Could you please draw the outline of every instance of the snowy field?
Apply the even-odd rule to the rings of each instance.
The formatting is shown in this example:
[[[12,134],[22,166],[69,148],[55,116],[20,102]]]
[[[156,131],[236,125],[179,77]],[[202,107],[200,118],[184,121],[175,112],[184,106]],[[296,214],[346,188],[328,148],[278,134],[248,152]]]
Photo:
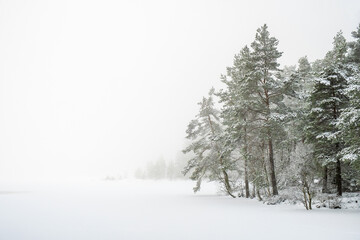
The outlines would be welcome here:
[[[335,239],[360,240],[360,210],[340,210],[318,209],[307,211],[302,206],[269,206],[255,200],[241,199],[235,199],[218,195],[216,187],[206,183],[200,193],[195,195],[192,192],[193,182],[175,181],[145,181],[126,180],[122,181],[104,181],[75,184],[22,185],[0,185],[0,240],[100,240],[162,239],[171,240],[204,239],[208,240],[231,239]]]

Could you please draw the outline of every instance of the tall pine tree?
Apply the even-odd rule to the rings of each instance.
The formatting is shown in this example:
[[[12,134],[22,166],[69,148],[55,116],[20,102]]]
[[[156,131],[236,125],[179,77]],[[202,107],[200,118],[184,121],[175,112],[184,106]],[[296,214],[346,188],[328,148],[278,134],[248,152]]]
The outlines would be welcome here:
[[[337,126],[341,129],[341,134],[345,145],[341,152],[342,160],[350,164],[350,166],[354,166],[354,170],[357,171],[358,181],[360,181],[360,112],[360,24],[356,31],[352,32],[352,36],[356,39],[348,44],[350,49],[347,60],[347,73],[350,73],[348,79],[348,84],[344,92],[349,100],[348,106],[340,115]]]
[[[253,70],[251,73],[250,77],[253,82],[252,87],[252,94],[256,95],[257,99],[255,107],[258,114],[257,120],[260,120],[261,133],[265,140],[268,149],[269,171],[273,196],[278,194],[277,182],[275,173],[274,142],[277,133],[281,132],[282,128],[278,121],[281,117],[280,110],[283,106],[283,91],[284,87],[280,79],[278,78],[279,68],[278,58],[283,54],[276,49],[279,42],[276,38],[270,36],[267,25],[266,24],[257,30],[255,41],[251,44],[252,52],[251,54]]]
[[[251,80],[250,75],[253,70],[252,60],[250,50],[246,45],[239,54],[235,55],[234,59],[233,66],[227,68],[227,75],[222,77],[222,82],[228,87],[224,90],[221,90],[218,94],[220,101],[223,105],[222,114],[226,128],[226,132],[231,140],[231,145],[233,148],[239,148],[243,160],[244,172],[245,194],[247,198],[250,196],[249,183],[249,160],[251,156],[249,144],[252,133],[253,134],[252,130],[254,129],[254,116],[257,115],[252,112],[253,103],[257,100],[251,92],[252,87],[251,86],[255,82]]]
[[[340,115],[346,107],[348,102],[344,92],[347,85],[347,71],[345,63],[345,59],[347,50],[347,45],[341,31],[334,37],[333,50],[327,53],[323,70],[319,73],[318,77],[315,81],[314,89],[310,97],[310,108],[308,116],[309,124],[307,130],[309,142],[313,143],[314,147],[314,154],[317,160],[324,166],[323,179],[323,192],[327,192],[328,188],[327,184],[328,180],[328,166],[335,163],[335,179],[338,195],[342,195],[342,183],[340,153],[344,145],[341,136],[341,132],[337,124]]]

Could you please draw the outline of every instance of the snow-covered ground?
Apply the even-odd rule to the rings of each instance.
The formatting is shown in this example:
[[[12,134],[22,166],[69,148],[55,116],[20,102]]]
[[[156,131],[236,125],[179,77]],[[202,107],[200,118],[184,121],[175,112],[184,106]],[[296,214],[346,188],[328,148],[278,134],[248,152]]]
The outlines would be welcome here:
[[[137,239],[155,240],[220,239],[302,239],[335,239],[360,240],[360,210],[344,210],[316,209],[307,212],[302,206],[289,206],[283,205],[269,206],[255,200],[244,199],[240,198],[236,199],[218,195],[216,187],[210,184],[204,184],[202,191],[194,196],[192,192],[193,183],[182,181],[146,181],[125,180],[121,181],[102,181],[77,184],[19,185],[0,185],[0,240],[105,240],[122,239],[126,240]]]

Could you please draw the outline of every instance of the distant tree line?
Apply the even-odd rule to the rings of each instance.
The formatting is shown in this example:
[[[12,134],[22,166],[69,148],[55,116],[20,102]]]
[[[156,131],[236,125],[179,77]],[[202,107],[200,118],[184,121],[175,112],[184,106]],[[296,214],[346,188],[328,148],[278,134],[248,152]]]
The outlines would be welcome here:
[[[248,46],[244,46],[234,58],[233,64],[221,78],[225,88],[218,91],[212,88],[207,96],[199,103],[200,111],[187,127],[187,137],[191,142],[183,152],[194,154],[184,169],[183,174],[189,174],[191,179],[196,181],[195,192],[200,190],[202,179],[220,182],[225,192],[232,197],[239,195],[250,197],[277,196],[282,189],[294,187],[301,190],[306,208],[310,208],[315,187],[320,187],[323,193],[335,193],[340,196],[345,191],[359,190],[360,182],[360,26],[352,33],[353,41],[349,42],[345,39],[341,31],[334,36],[333,46],[323,59],[310,63],[306,56],[299,59],[297,66],[286,66],[281,69],[278,60],[283,54],[277,48],[279,41],[270,35],[266,24],[257,30],[255,40]]]
[[[176,179],[185,179],[184,175],[181,173],[183,168],[185,167],[188,158],[181,153],[178,153],[176,159],[172,161],[167,161],[162,157],[155,161],[147,162],[146,166],[137,168],[134,174],[135,178],[140,179],[150,179],[154,180],[167,179],[171,180]]]

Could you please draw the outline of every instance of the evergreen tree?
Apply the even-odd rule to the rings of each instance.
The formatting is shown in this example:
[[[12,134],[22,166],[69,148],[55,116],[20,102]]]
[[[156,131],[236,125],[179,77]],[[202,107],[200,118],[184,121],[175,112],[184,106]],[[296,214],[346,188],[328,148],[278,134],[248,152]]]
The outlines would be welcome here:
[[[350,51],[348,55],[347,62],[348,84],[344,92],[347,97],[349,101],[348,106],[340,115],[337,127],[341,128],[341,135],[345,145],[341,152],[342,160],[350,164],[357,173],[358,174],[350,174],[353,175],[357,175],[358,181],[360,181],[360,110],[360,24],[357,31],[352,32],[352,36],[356,39],[348,44]]]
[[[304,118],[304,114],[308,92],[312,81],[311,70],[311,66],[306,57],[301,57],[298,62],[298,67],[294,66],[284,67],[281,73],[282,79],[289,79],[286,81],[291,82],[291,91],[285,92],[284,103],[285,103],[287,112],[286,121],[283,122],[286,133],[277,145],[278,151],[278,162],[277,166],[278,170],[278,176],[279,182],[287,187],[290,186],[298,186],[298,183],[302,181],[300,173],[304,173],[299,168],[305,169],[305,164],[304,163],[307,158],[308,153],[305,151],[309,148],[304,143],[304,138],[303,129],[306,124]]]
[[[188,163],[183,172],[185,174],[193,170],[190,178],[197,181],[196,187],[194,187],[194,191],[196,192],[200,190],[201,182],[204,177],[220,182],[223,184],[226,191],[230,196],[235,197],[233,194],[228,172],[231,168],[233,164],[226,155],[226,151],[224,151],[224,147],[222,135],[223,135],[223,131],[220,120],[219,111],[214,108],[214,103],[213,99],[214,89],[212,88],[209,93],[209,97],[205,98],[199,103],[200,107],[200,111],[196,118],[189,123],[187,130],[187,138],[193,142],[184,150],[184,153],[192,152],[194,156]]]
[[[355,38],[355,41],[350,42],[348,45],[350,49],[349,58],[350,61],[354,63],[360,64],[360,23],[357,29],[357,30],[352,32],[352,37]]]
[[[232,151],[236,148],[240,148],[241,155],[244,161],[244,172],[245,194],[247,198],[250,196],[249,183],[249,177],[248,168],[250,155],[249,146],[249,133],[253,127],[252,125],[253,115],[249,110],[254,100],[253,96],[249,90],[252,89],[248,86],[254,83],[249,77],[252,67],[250,50],[246,45],[237,56],[235,54],[233,66],[227,68],[227,76],[222,76],[222,82],[226,84],[227,88],[226,90],[221,90],[218,94],[221,103],[223,103],[222,116],[225,126],[227,126],[226,131],[232,144]]]
[[[349,101],[347,107],[341,113],[337,123],[337,127],[341,130],[341,136],[344,143],[344,147],[341,152],[341,159],[346,162],[353,166],[356,173],[351,175],[357,176],[357,180],[360,181],[360,116],[360,70],[358,66],[352,66],[352,76],[348,78],[348,85],[345,89],[344,92]]]
[[[311,65],[308,60],[307,56],[303,56],[305,57],[301,57],[298,61],[298,68],[297,70],[300,77],[304,82],[307,82],[307,78],[308,79],[310,74],[312,70]]]
[[[340,130],[337,123],[341,113],[347,106],[347,98],[344,93],[347,83],[347,71],[344,61],[347,48],[346,41],[341,32],[334,37],[333,50],[326,55],[325,62],[325,66],[315,81],[314,89],[310,97],[310,110],[308,115],[309,125],[307,129],[308,137],[308,141],[314,144],[314,154],[317,160],[324,166],[323,181],[323,192],[327,191],[328,164],[335,163],[336,167],[335,179],[337,187],[337,191],[338,195],[342,195],[342,188],[341,165],[339,154],[344,144],[341,139]]]
[[[249,160],[255,161],[254,156],[257,154],[252,154],[250,150],[255,150],[255,145],[266,147],[268,154],[270,184],[272,188],[272,194],[277,195],[278,193],[275,173],[274,148],[275,143],[280,142],[286,134],[283,126],[286,115],[284,100],[284,95],[288,93],[290,83],[289,79],[282,78],[277,60],[282,54],[277,50],[278,40],[270,36],[266,24],[257,30],[255,40],[251,45],[251,49],[245,46],[238,55],[235,56],[233,66],[227,69],[227,76],[223,76],[222,80],[226,85],[227,88],[219,93],[221,101],[224,104],[222,114],[229,135],[233,142],[237,142],[241,149],[242,157],[244,160],[244,171],[245,193],[247,198],[249,195],[249,179],[248,172]],[[264,167],[267,176],[266,163]]]
[[[221,182],[226,192],[234,197],[234,178],[244,185],[245,197],[256,197],[262,199],[260,192],[266,196],[278,195],[278,187],[290,186],[299,188],[305,205],[309,210],[315,192],[313,188],[314,179],[322,175],[323,191],[333,190],[329,183],[335,183],[337,194],[342,196],[342,191],[353,190],[354,180],[357,187],[360,180],[360,79],[360,25],[356,32],[351,33],[356,40],[348,44],[341,31],[334,37],[333,48],[326,54],[325,58],[310,64],[307,57],[300,58],[297,66],[284,67],[280,71],[278,61],[282,54],[277,50],[278,40],[270,35],[265,24],[258,29],[254,41],[250,47],[246,46],[234,57],[233,64],[221,78],[226,87],[216,94],[220,99],[222,106],[221,113],[215,109],[213,100],[214,90],[210,91],[209,96],[200,103],[200,112],[188,126],[187,137],[192,142],[183,152],[192,152],[194,157],[189,161],[183,173],[191,173],[191,179],[198,181],[194,191],[199,191],[203,177]],[[239,194],[243,196],[243,188]]]
[[[251,90],[252,94],[257,96],[257,100],[254,106],[258,114],[257,120],[258,118],[261,128],[260,132],[266,141],[268,150],[269,170],[270,178],[272,189],[272,195],[278,195],[277,183],[275,173],[274,146],[274,139],[278,136],[277,133],[282,133],[283,129],[279,123],[282,118],[281,110],[284,106],[282,102],[284,98],[283,91],[286,88],[278,77],[279,69],[279,63],[276,61],[281,57],[282,53],[277,50],[278,40],[270,35],[266,24],[257,30],[255,41],[251,44],[252,50],[251,54],[253,70],[250,75],[251,80],[253,81]]]

